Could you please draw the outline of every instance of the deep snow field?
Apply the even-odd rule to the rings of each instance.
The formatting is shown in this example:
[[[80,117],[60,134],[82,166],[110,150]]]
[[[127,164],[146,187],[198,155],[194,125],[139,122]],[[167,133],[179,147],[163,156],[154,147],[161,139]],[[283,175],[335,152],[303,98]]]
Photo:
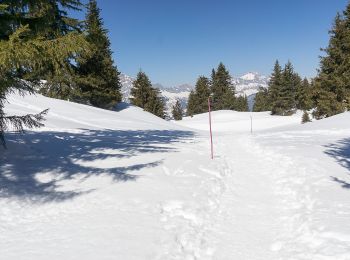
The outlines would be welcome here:
[[[36,113],[50,107],[45,128],[29,131],[24,135],[7,133],[8,150],[0,149],[0,260],[95,259],[226,259],[242,260],[267,259],[350,259],[350,112],[307,124],[301,125],[301,113],[288,117],[270,116],[267,112],[255,113],[227,111],[213,112],[214,160],[210,160],[207,113],[177,122],[166,122],[138,108],[123,104],[119,106],[119,112],[108,111],[64,101],[47,98],[40,95],[22,97],[11,95],[5,109],[8,114]],[[253,120],[253,133],[250,132],[250,116]]]

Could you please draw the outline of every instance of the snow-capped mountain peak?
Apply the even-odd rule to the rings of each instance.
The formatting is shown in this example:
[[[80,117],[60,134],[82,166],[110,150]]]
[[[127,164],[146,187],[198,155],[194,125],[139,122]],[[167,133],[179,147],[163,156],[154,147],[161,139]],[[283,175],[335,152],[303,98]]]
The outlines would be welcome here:
[[[251,81],[256,79],[257,77],[258,79],[259,74],[255,72],[250,72],[246,74],[244,74],[244,75],[240,77],[240,79],[245,80]]]
[[[155,84],[153,84],[153,87],[157,88],[160,90],[161,94],[164,99],[166,106],[166,111],[168,115],[171,115],[172,106],[176,103],[176,100],[179,100],[183,108],[185,109],[187,105],[188,95],[189,97],[190,92],[193,88],[194,87],[188,84],[184,84],[179,86],[171,87],[165,87],[162,85],[158,83]],[[129,101],[130,93],[132,86],[132,84],[135,79],[129,76],[122,73],[120,76],[120,80],[122,84],[122,88],[121,90],[123,97],[123,101],[127,102]]]
[[[232,81],[236,88],[236,91],[237,95],[244,95],[248,96],[257,93],[260,87],[267,88],[268,86],[268,78],[256,72],[250,72],[240,77],[235,78],[234,77]]]

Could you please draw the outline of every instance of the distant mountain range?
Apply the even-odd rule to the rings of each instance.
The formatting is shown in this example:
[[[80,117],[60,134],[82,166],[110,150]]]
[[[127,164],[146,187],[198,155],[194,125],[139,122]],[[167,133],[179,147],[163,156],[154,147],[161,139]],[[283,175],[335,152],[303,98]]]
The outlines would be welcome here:
[[[188,84],[184,84],[179,86],[173,87],[164,87],[163,85],[159,84],[154,84],[153,87],[157,88],[160,90],[161,94],[163,97],[166,104],[166,111],[169,116],[171,116],[171,113],[172,107],[176,102],[176,100],[179,100],[181,104],[184,109],[187,107],[188,95],[189,97],[190,92],[194,87]],[[122,85],[122,89],[123,101],[128,102],[131,95],[130,93],[134,79],[131,77],[127,75],[123,74],[122,73],[120,77]]]
[[[267,88],[268,84],[269,78],[256,72],[249,72],[240,77],[237,78],[233,78],[233,83],[235,86],[237,95],[244,95],[249,96],[257,93],[260,87]]]
[[[260,87],[267,88],[269,78],[265,76],[255,72],[249,72],[240,77],[234,77],[232,80],[233,84],[235,85],[237,96],[246,95],[248,99],[250,109],[252,109],[255,96],[258,91]],[[186,108],[188,99],[190,92],[195,87],[188,84],[184,84],[179,86],[173,87],[165,87],[160,84],[154,84],[153,87],[158,88],[163,96],[166,103],[166,108],[168,115],[171,115],[171,110],[176,101],[179,100],[183,107]],[[129,102],[130,92],[134,79],[127,75],[121,73],[120,80],[121,78],[122,87],[123,101]]]
[[[236,88],[236,95],[246,95],[248,98],[248,102],[249,110],[252,111],[254,105],[255,97],[256,93],[258,92],[260,87],[264,88],[268,88],[268,84],[269,78],[256,72],[249,72],[238,78],[233,78],[233,82]]]

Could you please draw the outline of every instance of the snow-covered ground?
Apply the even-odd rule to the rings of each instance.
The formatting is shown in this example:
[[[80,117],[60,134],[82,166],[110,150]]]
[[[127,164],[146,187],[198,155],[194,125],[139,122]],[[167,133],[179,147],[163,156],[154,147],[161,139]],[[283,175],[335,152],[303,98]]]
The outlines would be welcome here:
[[[208,115],[202,114],[174,123],[164,121],[137,108],[122,104],[119,113],[39,96],[27,96],[23,98],[13,95],[6,106],[8,114],[34,113],[46,108],[50,108],[45,127],[22,135],[7,133],[8,150],[0,149],[0,259],[249,259],[350,259],[350,112],[324,120],[301,125],[301,113],[291,117],[273,117],[265,113],[241,113],[230,111],[213,112],[214,149],[215,159],[209,160]],[[250,132],[252,116],[253,133]]]

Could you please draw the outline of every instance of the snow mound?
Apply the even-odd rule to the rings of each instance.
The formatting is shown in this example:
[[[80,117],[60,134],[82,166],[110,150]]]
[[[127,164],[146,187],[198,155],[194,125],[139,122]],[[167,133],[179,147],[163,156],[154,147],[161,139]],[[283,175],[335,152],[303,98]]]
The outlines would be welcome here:
[[[115,111],[105,110],[90,106],[75,103],[62,100],[49,98],[39,94],[35,95],[27,95],[23,97],[14,93],[8,97],[9,104],[6,105],[5,112],[10,115],[13,114],[21,115],[31,113],[37,113],[49,107],[49,112],[46,118],[45,126],[38,131],[58,129],[61,131],[63,129],[108,129],[125,130],[168,129],[179,129],[179,127],[152,114],[144,111],[140,108],[131,105],[127,103],[122,103],[117,106]]]
[[[271,116],[269,112],[239,112],[227,110],[220,111],[216,111],[212,112],[212,128],[213,132],[250,133],[252,125],[253,132],[269,129],[276,127],[287,126],[291,126],[300,124],[301,120],[302,113],[300,111],[292,116]],[[209,123],[208,113],[204,113],[192,117],[187,117],[182,120],[177,122],[177,124],[183,126],[199,130],[209,130]]]

